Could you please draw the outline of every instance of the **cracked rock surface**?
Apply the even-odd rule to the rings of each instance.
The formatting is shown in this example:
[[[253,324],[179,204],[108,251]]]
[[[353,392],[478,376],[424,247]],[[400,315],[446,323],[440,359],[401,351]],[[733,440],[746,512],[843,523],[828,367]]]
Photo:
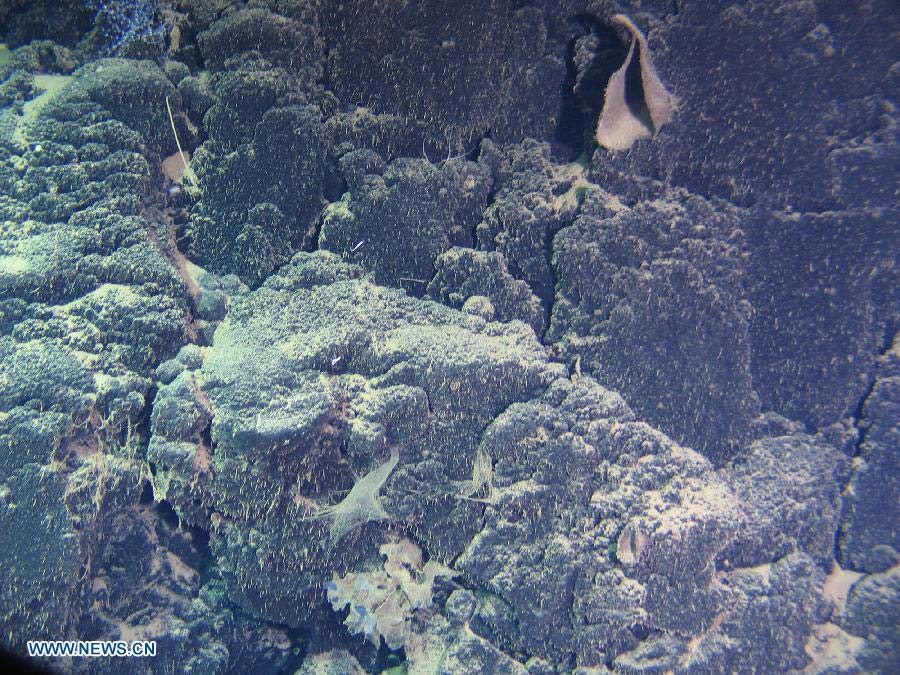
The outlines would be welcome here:
[[[37,660],[59,672],[331,673],[893,673],[900,658],[900,498],[900,302],[897,185],[897,12],[888,0],[846,4],[829,0],[684,3],[621,0],[350,2],[295,0],[0,1],[0,569],[0,648],[24,656],[28,640],[155,640],[156,657]],[[628,107],[629,147],[595,141],[602,110],[623,113]],[[658,82],[644,83],[640,65],[651,59]],[[662,118],[653,91],[672,94]],[[627,62],[633,35],[647,38]]]

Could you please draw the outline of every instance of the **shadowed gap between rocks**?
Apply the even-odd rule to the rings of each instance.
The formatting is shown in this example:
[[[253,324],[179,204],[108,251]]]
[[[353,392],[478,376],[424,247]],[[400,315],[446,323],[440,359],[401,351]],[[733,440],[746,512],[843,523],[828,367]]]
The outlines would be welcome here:
[[[566,52],[566,75],[560,95],[561,106],[555,140],[558,145],[567,152],[567,160],[572,161],[595,144],[594,131],[605,101],[606,87],[613,74],[624,62],[628,52],[628,44],[614,27],[589,14],[582,14],[572,18],[572,24],[579,27],[578,36],[569,41]],[[643,103],[640,78],[636,85],[639,104]],[[584,51],[584,58],[589,60],[579,69],[579,51]]]

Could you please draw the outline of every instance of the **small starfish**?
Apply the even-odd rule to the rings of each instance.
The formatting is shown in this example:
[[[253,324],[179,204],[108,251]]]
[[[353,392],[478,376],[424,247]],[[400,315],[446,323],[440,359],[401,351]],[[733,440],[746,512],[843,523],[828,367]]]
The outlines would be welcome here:
[[[379,493],[383,485],[399,461],[399,450],[394,449],[387,461],[359,479],[344,499],[337,504],[324,507],[315,515],[303,518],[304,521],[332,518],[329,530],[331,543],[335,544],[349,531],[367,522],[391,519],[379,500]]]

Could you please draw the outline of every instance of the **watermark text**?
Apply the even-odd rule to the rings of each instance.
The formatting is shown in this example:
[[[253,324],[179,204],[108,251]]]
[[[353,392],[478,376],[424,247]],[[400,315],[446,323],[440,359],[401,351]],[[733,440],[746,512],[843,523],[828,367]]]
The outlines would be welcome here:
[[[81,641],[71,640],[69,641],[27,641],[27,650],[30,657],[152,657],[156,656],[156,641]]]

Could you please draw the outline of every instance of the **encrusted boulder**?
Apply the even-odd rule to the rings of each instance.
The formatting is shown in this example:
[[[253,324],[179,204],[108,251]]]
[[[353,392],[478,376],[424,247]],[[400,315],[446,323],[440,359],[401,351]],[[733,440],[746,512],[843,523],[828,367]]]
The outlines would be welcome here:
[[[862,410],[860,454],[854,461],[853,473],[844,496],[845,511],[838,545],[842,564],[852,569],[870,572],[882,572],[900,562],[900,535],[896,526],[900,518],[900,391],[900,341],[896,340],[890,350],[880,359],[878,376]]]
[[[211,547],[236,601],[273,620],[299,625],[310,617],[326,583],[368,557],[375,560],[386,529],[408,532],[437,560],[452,560],[465,546],[477,526],[473,518],[477,504],[460,497],[468,486],[482,430],[510,403],[532,397],[563,370],[550,364],[531,330],[523,324],[495,324],[373,283],[359,268],[330,253],[301,254],[252,293],[234,298],[201,368],[183,372],[159,392],[148,456],[156,468],[155,489],[188,521],[211,529]]]
[[[622,394],[639,416],[679,441],[718,461],[736,451],[749,436],[749,425],[760,409],[750,373],[750,307],[746,300],[745,247],[739,212],[684,193],[681,199],[646,201],[629,208],[597,191],[590,191],[576,221],[556,234],[553,244],[553,263],[559,279],[548,337],[558,354]]]
[[[472,582],[490,592],[491,602],[480,607],[470,625],[493,643],[509,644],[514,653],[539,656],[557,665],[571,662],[596,667],[639,644],[634,626],[687,636],[701,633],[728,603],[728,592],[716,580],[714,559],[736,533],[740,510],[732,492],[716,475],[708,461],[640,422],[619,396],[586,377],[573,381],[558,379],[543,396],[511,406],[490,426],[478,450],[487,469],[473,478],[473,496],[486,504],[481,528],[456,564]]]
[[[322,248],[340,254],[372,271],[378,283],[405,288],[418,295],[422,295],[434,274],[436,258],[453,246],[472,246],[472,233],[486,203],[491,185],[491,177],[487,165],[456,159],[435,165],[424,159],[402,159],[387,165],[382,171],[365,174],[340,200],[329,205],[323,212],[319,243]]]

